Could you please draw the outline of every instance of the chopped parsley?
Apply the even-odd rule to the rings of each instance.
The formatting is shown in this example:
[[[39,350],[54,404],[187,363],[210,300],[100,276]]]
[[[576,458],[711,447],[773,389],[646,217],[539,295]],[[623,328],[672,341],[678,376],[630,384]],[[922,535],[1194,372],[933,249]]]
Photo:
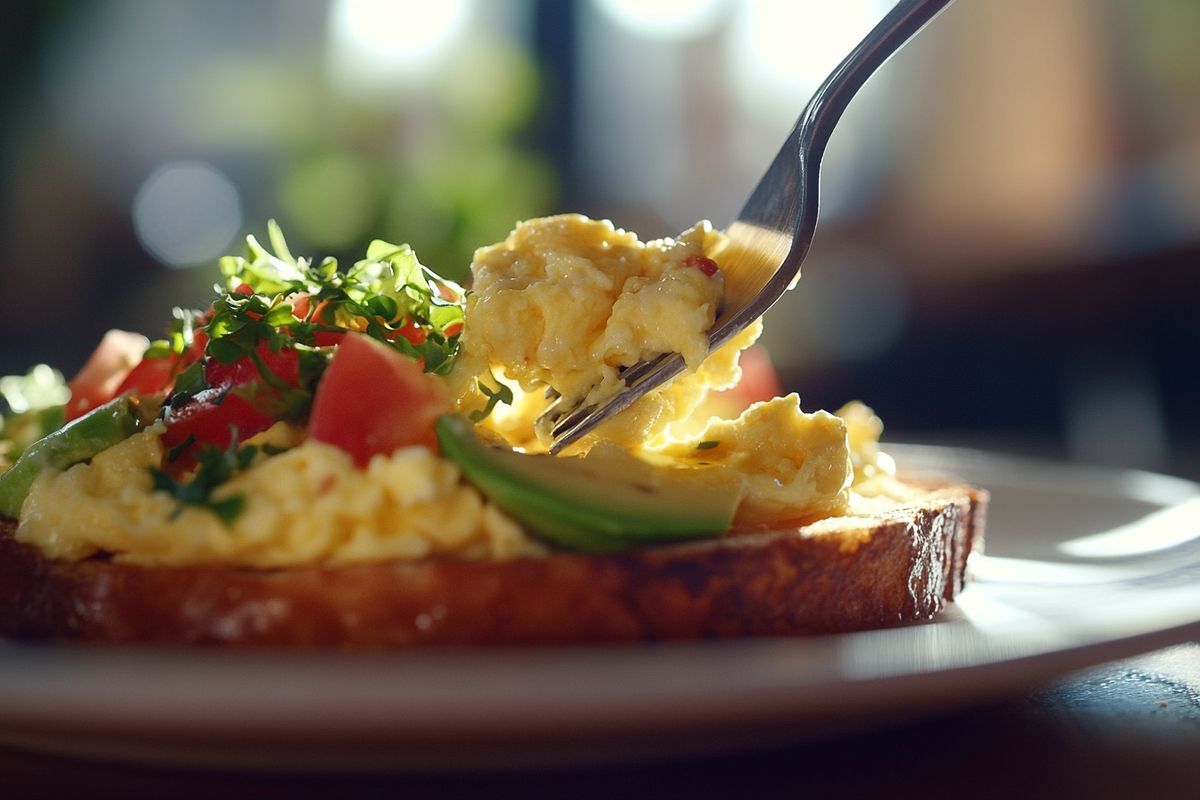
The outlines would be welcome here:
[[[695,450],[706,450],[715,448],[719,446],[719,441],[713,440],[700,441],[696,446]]]
[[[188,506],[205,509],[213,513],[226,525],[230,525],[244,508],[245,499],[237,494],[218,500],[213,498],[213,491],[252,463],[261,450],[255,445],[238,446],[235,429],[230,445],[224,449],[208,444],[201,446],[196,454],[197,468],[189,479],[176,479],[161,469],[150,468],[154,490],[165,491],[179,504],[170,518],[175,519]],[[270,448],[275,452],[280,452],[275,448]]]
[[[487,418],[492,412],[498,403],[504,403],[510,406],[514,401],[514,396],[510,387],[497,379],[498,388],[493,389],[477,379],[476,383],[478,390],[488,398],[487,405],[482,409],[473,411],[468,415],[472,421],[477,423]]]

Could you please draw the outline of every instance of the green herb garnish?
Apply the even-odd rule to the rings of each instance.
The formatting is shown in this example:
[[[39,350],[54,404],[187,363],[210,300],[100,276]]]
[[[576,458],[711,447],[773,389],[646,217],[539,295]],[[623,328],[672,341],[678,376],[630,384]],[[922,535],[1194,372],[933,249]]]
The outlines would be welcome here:
[[[223,281],[215,286],[216,298],[206,311],[175,308],[166,337],[152,343],[145,357],[173,359],[173,387],[164,405],[164,416],[211,389],[225,390],[215,397],[204,395],[204,401],[217,406],[231,391],[248,401],[254,409],[275,420],[302,420],[309,413],[315,389],[338,343],[346,333],[364,334],[422,363],[425,372],[448,374],[458,353],[466,294],[460,286],[441,278],[420,264],[410,246],[373,241],[364,259],[343,270],[332,257],[316,263],[293,255],[275,221],[268,224],[270,249],[249,235],[244,255],[219,259]],[[224,379],[211,377],[218,365],[232,365],[222,375],[236,375],[236,386],[226,387]],[[276,374],[282,363],[289,371],[295,368],[293,356],[298,356],[298,374]],[[252,364],[256,376],[250,380],[243,370],[246,363]],[[286,358],[272,357],[289,350]]]
[[[202,363],[198,361],[189,365],[178,374],[175,381],[174,388],[168,398],[167,404],[173,408],[178,408],[184,405],[195,395],[208,388],[205,381]]]
[[[464,289],[425,268],[408,245],[397,245],[377,240],[369,245],[365,258],[343,271],[335,259],[326,258],[318,264],[292,255],[278,225],[273,220],[268,227],[273,254],[250,235],[245,256],[226,256],[218,262],[226,283],[207,326],[209,355],[226,364],[248,355],[264,340],[276,352],[284,343],[320,349],[320,333],[362,332],[423,363],[425,371],[445,375],[452,366],[463,321]],[[304,297],[304,316],[297,315],[297,297]]]
[[[177,307],[172,310],[172,321],[167,330],[167,338],[153,341],[144,355],[145,358],[162,358],[181,355],[193,346],[194,341],[195,329],[200,313],[194,310]]]
[[[695,449],[698,450],[706,450],[715,448],[719,446],[719,442],[714,440],[705,440],[698,443]]]
[[[217,501],[212,496],[214,490],[251,464],[259,452],[259,448],[253,445],[239,447],[235,428],[229,447],[224,449],[211,445],[203,445],[195,455],[198,467],[189,480],[178,480],[160,469],[150,468],[154,489],[168,493],[179,504],[170,518],[175,519],[186,506],[207,509],[214,514],[226,525],[230,525],[244,508],[245,499],[237,494]]]
[[[489,399],[484,409],[472,411],[469,415],[470,420],[477,423],[489,417],[496,405],[501,402],[510,405],[514,402],[513,390],[501,381],[497,381],[498,388],[493,389],[481,381],[476,380],[477,389]]]

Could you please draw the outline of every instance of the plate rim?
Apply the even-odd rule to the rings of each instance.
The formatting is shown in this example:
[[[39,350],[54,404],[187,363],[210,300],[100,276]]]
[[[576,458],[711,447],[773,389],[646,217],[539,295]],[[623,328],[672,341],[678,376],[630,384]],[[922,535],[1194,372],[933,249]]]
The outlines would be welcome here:
[[[0,678],[13,678],[21,668],[44,678],[47,691],[56,679],[72,678],[72,668],[103,678],[134,663],[181,671],[168,677],[180,681],[197,668],[224,670],[227,678],[251,666],[258,670],[283,664],[318,673],[333,664],[340,680],[368,665],[367,674],[389,664],[402,666],[394,680],[405,679],[405,671],[436,670],[473,661],[483,668],[504,665],[509,671],[536,663],[541,670],[570,669],[581,658],[599,658],[635,671],[660,661],[672,666],[696,657],[729,661],[746,652],[801,668],[814,651],[837,651],[837,644],[910,636],[910,629],[936,629],[938,621],[901,628],[821,637],[494,650],[481,653],[472,650],[377,654],[307,654],[298,662],[296,653],[249,653],[0,643]],[[719,728],[775,725],[840,712],[851,727],[997,697],[1053,680],[1063,674],[1200,636],[1200,612],[1196,618],[1168,626],[997,659],[854,679],[841,675],[836,682],[768,682],[756,687],[761,702],[752,715],[745,714],[751,693],[746,686],[726,703],[711,701],[694,712],[691,722]],[[184,759],[197,766],[237,765],[239,757],[211,739],[230,712],[228,704],[203,708],[194,704],[202,695],[176,697],[176,705],[122,705],[129,695],[94,693],[90,706],[70,691],[52,703],[28,681],[0,680],[0,742],[35,749],[146,763]],[[302,714],[283,714],[264,725],[242,720],[242,737],[288,735],[325,742],[331,733],[349,741],[382,734],[392,742],[420,734],[447,740],[472,739],[473,762],[483,766],[505,748],[487,740],[517,729],[529,741],[566,732],[609,745],[595,754],[622,753],[620,733],[637,719],[637,708],[628,704],[601,708],[593,701],[561,707],[559,715],[530,713],[493,719],[490,729],[462,703],[438,710],[437,700],[404,723],[396,718],[406,695],[395,686],[371,715],[364,695],[339,718],[331,716],[304,727]],[[888,444],[909,462],[937,462],[1026,476],[1031,483],[1053,474],[1100,492],[1139,492],[1124,499],[1164,506],[1200,495],[1200,482],[1152,472],[1085,465],[940,445]],[[436,766],[437,758],[418,747],[407,759],[370,750],[329,753],[330,758],[313,760],[306,747],[296,751],[268,754],[267,762],[252,765],[316,769],[330,766],[423,768]],[[824,704],[813,700],[833,686],[854,691],[850,698]],[[172,743],[189,742],[206,745],[191,758],[172,750]],[[955,690],[931,693],[930,677],[936,675]],[[643,715],[678,700],[687,693],[641,707]],[[336,693],[325,698],[324,710],[354,696]],[[38,734],[60,733],[57,743],[38,740]],[[918,694],[927,705],[913,707]],[[553,761],[553,752],[544,752],[540,758]],[[626,699],[646,699],[634,691]],[[255,713],[269,712],[270,701]],[[897,700],[898,686],[907,700]]]

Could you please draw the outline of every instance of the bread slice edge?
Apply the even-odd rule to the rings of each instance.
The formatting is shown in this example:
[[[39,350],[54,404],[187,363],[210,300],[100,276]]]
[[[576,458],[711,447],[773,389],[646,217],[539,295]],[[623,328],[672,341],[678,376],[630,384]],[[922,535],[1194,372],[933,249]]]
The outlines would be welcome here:
[[[840,633],[930,620],[964,588],[971,555],[982,550],[988,493],[951,479],[923,480],[920,498],[867,516],[833,517],[803,526],[597,555],[557,552],[546,557],[495,561],[433,560],[362,565],[261,570],[227,566],[143,567],[99,559],[58,563],[13,538],[15,523],[0,520],[0,637],[28,640],[65,640],[117,644],[240,646],[292,649],[391,649],[617,642]]]

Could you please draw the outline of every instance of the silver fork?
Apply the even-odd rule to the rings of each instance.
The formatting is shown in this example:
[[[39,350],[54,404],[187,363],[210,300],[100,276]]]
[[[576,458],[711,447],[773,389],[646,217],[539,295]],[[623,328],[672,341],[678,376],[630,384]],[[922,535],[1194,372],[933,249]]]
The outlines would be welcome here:
[[[799,277],[800,267],[812,241],[818,217],[820,163],[828,140],[849,102],[877,69],[952,0],[900,0],[819,86],[778,153],[736,219],[726,230],[727,244],[715,255],[727,283],[722,309],[709,334],[710,353],[725,343],[769,309]],[[667,353],[630,366],[620,373],[626,387],[608,398],[589,406],[561,408],[565,398],[559,398],[540,416],[539,426],[551,422],[551,452],[556,454],[601,423],[684,371],[684,361],[678,353]]]

